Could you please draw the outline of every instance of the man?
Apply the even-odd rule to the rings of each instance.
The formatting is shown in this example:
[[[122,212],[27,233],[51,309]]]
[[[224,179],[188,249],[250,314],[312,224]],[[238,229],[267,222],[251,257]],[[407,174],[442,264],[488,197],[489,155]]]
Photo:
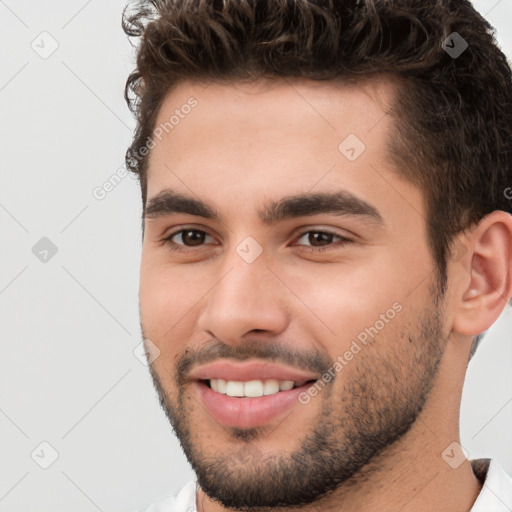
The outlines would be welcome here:
[[[154,383],[163,407],[197,476],[175,497],[167,497],[147,510],[219,512],[230,510],[317,511],[504,511],[512,509],[512,481],[495,460],[467,461],[459,441],[459,405],[467,364],[482,334],[496,321],[512,295],[512,217],[506,191],[512,184],[512,82],[509,64],[494,42],[490,25],[465,0],[337,0],[266,1],[262,0],[160,0],[125,13],[124,28],[129,35],[141,37],[136,70],[127,81],[126,97],[139,122],[126,162],[140,178],[144,211],[140,295],[141,324]]]

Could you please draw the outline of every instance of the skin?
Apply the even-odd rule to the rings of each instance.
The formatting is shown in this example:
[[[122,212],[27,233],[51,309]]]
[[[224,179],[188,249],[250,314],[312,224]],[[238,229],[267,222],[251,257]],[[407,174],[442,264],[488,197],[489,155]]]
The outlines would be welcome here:
[[[472,338],[495,322],[511,294],[512,217],[504,212],[493,212],[458,238],[464,256],[448,263],[448,292],[435,308],[436,269],[427,241],[425,204],[421,191],[400,177],[386,150],[386,138],[392,135],[393,119],[385,113],[397,89],[391,79],[382,78],[352,86],[303,80],[220,84],[181,83],[166,96],[155,125],[163,123],[193,95],[199,104],[151,149],[148,172],[148,201],[167,188],[208,202],[221,214],[221,222],[181,213],[145,218],[140,281],[140,308],[143,333],[161,352],[150,368],[168,415],[180,411],[179,427],[197,456],[208,461],[218,461],[233,481],[253,480],[300,448],[313,431],[329,424],[340,426],[329,439],[334,449],[348,446],[346,434],[355,424],[347,414],[365,401],[367,411],[378,411],[382,404],[396,404],[396,410],[426,382],[423,410],[415,412],[413,424],[354,473],[342,486],[312,503],[286,508],[290,510],[469,511],[481,488],[467,460],[453,470],[440,455],[452,442],[459,442],[459,406]],[[306,405],[296,404],[288,414],[245,434],[217,423],[204,408],[189,381],[176,379],[177,364],[189,353],[201,353],[213,344],[233,351],[278,345],[291,353],[316,353],[331,363],[346,352],[357,335],[373,324],[396,302],[403,308],[343,369],[330,385]],[[376,207],[384,222],[380,225],[359,216],[338,216],[327,213],[284,220],[268,227],[256,215],[266,201],[300,193],[327,192],[344,189]],[[208,235],[200,246],[179,245],[185,252],[171,251],[165,238],[185,228],[205,231]],[[352,163],[337,148],[351,132],[364,142],[366,150]],[[311,238],[302,233],[327,230],[352,241],[341,246],[336,236],[328,241],[329,250],[320,253]],[[253,263],[245,262],[235,248],[250,235],[261,245],[262,253]],[[228,509],[199,489],[196,503],[199,511],[218,512]],[[174,244],[185,244],[181,236],[173,237]],[[422,332],[422,324],[430,320],[430,329]],[[392,371],[382,361],[394,361]],[[360,382],[367,384],[366,397]]]

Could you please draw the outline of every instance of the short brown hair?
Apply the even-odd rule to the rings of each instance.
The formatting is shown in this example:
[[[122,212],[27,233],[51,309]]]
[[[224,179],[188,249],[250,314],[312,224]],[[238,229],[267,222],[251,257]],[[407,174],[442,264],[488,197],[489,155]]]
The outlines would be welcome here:
[[[126,7],[123,16],[123,28],[129,36],[141,39],[137,57],[137,67],[127,80],[124,97],[138,120],[134,139],[126,155],[127,168],[139,175],[144,207],[146,202],[147,158],[140,153],[154,129],[159,108],[168,92],[183,80],[230,82],[266,78],[305,78],[315,80],[357,80],[385,74],[397,78],[400,90],[392,110],[396,117],[395,130],[387,143],[398,172],[423,191],[427,210],[428,241],[438,268],[441,293],[445,292],[447,263],[454,237],[494,210],[511,211],[511,202],[504,191],[512,185],[512,81],[510,65],[497,45],[491,25],[465,0],[153,0]],[[457,56],[448,51],[456,42],[469,46]]]

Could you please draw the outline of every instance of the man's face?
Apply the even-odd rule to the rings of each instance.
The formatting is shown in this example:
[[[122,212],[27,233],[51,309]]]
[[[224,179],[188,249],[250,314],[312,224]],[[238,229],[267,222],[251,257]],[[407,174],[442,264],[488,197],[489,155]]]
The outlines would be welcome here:
[[[426,402],[446,340],[436,298],[436,271],[427,244],[424,200],[419,190],[396,175],[385,145],[393,120],[384,113],[394,90],[389,83],[351,87],[305,81],[227,85],[183,83],[168,95],[158,114],[157,127],[175,117],[151,152],[140,286],[141,323],[144,336],[161,351],[151,368],[156,389],[204,491],[227,507],[289,506],[310,503],[352,476],[408,431]],[[177,194],[209,205],[204,211],[190,210],[191,203],[177,198]],[[337,201],[322,194],[339,194]],[[296,195],[305,197],[283,203]]]

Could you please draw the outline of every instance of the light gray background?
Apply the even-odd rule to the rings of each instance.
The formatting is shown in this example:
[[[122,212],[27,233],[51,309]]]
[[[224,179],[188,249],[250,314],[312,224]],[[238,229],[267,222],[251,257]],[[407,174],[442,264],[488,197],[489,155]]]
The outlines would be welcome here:
[[[0,341],[0,512],[131,511],[177,490],[193,476],[156,398],[147,369],[132,353],[141,340],[138,313],[138,273],[141,243],[140,217],[141,207],[138,183],[128,175],[100,201],[91,192],[123,166],[123,159],[134,125],[123,99],[124,81],[133,67],[133,51],[119,25],[124,0],[0,1],[0,176]],[[485,339],[470,367],[463,397],[461,424],[462,442],[470,457],[494,456],[512,474],[512,314],[509,306]],[[512,0],[476,1],[476,6],[498,30],[498,40],[508,55],[512,55]],[[51,240],[59,252],[42,263],[31,250],[43,236]],[[39,444],[45,440],[59,453],[56,461],[46,470],[35,463],[51,463],[52,449]],[[59,46],[51,56],[46,56],[54,44]]]

